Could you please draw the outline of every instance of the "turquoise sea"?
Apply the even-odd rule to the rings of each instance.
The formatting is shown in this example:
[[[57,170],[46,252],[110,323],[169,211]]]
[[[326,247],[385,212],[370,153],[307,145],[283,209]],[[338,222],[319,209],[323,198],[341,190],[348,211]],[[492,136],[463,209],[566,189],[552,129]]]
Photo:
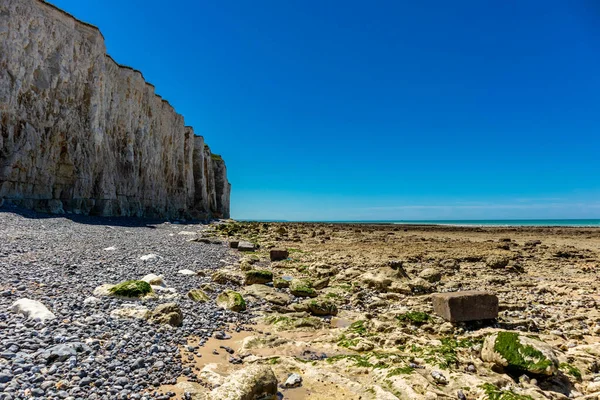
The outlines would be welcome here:
[[[400,224],[431,225],[475,226],[548,226],[581,227],[600,227],[600,219],[515,219],[513,220],[405,220],[383,221],[334,221],[340,223],[369,223]]]
[[[600,219],[510,219],[488,220],[372,220],[370,221],[366,220],[328,221],[300,221],[278,220],[246,220],[242,219],[239,221],[268,222],[297,222],[320,223],[338,223],[367,224],[398,224],[407,225],[411,224],[416,225],[438,225],[461,226],[547,226],[570,227],[600,227]]]

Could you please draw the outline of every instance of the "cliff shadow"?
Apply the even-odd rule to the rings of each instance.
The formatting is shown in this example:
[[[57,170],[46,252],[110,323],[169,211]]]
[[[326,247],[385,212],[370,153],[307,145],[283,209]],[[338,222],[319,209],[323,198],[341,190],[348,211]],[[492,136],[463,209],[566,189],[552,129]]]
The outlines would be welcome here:
[[[135,217],[115,217],[93,216],[69,213],[61,214],[54,214],[44,213],[20,207],[13,204],[5,204],[0,207],[0,214],[10,213],[15,214],[28,219],[67,219],[76,223],[90,225],[99,225],[114,226],[134,228],[144,228],[155,229],[157,225],[167,222],[179,224],[178,221],[163,219]],[[185,225],[207,225],[211,221],[193,220],[186,220]]]

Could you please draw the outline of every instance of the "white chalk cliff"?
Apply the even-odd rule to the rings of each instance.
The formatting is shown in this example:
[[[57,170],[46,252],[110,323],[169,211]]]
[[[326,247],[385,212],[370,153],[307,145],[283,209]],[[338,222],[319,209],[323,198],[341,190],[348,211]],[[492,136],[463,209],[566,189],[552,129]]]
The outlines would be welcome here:
[[[202,137],[196,136],[170,104],[155,93],[155,88],[147,82],[139,71],[118,64],[107,54],[103,37],[98,29],[41,0],[0,0],[0,198],[28,208],[55,213],[68,212],[109,216],[184,217],[202,218],[229,217],[230,184],[227,179],[225,163],[206,146]]]

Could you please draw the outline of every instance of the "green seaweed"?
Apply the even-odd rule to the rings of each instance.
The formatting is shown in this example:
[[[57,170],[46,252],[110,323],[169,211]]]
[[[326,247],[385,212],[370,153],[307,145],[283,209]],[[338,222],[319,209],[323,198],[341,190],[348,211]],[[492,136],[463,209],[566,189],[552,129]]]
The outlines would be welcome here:
[[[273,272],[266,270],[250,270],[245,273],[246,283],[248,284],[252,284],[256,283],[261,284],[273,281]]]
[[[494,350],[499,354],[507,361],[509,370],[514,370],[520,372],[526,372],[543,371],[552,366],[552,361],[547,358],[540,351],[529,345],[525,345],[521,344],[518,333],[510,332],[499,332],[494,345]]]
[[[414,311],[412,312],[408,312],[397,316],[396,319],[402,323],[409,323],[415,325],[422,325],[427,322],[431,321],[431,317],[427,313],[418,311]]]
[[[393,376],[402,375],[406,375],[410,374],[415,370],[409,366],[406,366],[402,367],[398,367],[393,369],[388,372],[387,376],[388,378]]]
[[[533,400],[532,396],[518,394],[510,390],[503,390],[490,383],[486,383],[480,386],[484,391],[487,399],[490,400]]]
[[[569,375],[573,376],[576,380],[580,381],[582,380],[582,376],[581,372],[578,368],[567,363],[561,363],[559,367],[559,369]]]
[[[128,297],[141,297],[153,291],[149,283],[139,280],[129,280],[124,282],[123,282],[116,285],[109,290],[110,293],[117,296]]]

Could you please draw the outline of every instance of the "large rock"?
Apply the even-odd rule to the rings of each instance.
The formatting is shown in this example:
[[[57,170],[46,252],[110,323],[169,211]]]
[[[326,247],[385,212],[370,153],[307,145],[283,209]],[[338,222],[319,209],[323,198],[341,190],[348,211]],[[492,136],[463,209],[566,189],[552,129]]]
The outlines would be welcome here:
[[[493,269],[500,269],[504,268],[509,264],[510,260],[507,256],[499,255],[490,255],[486,260],[486,265],[489,267]]]
[[[264,398],[273,398],[277,393],[277,379],[270,367],[262,365],[253,365],[236,372],[229,376],[225,383],[211,392],[209,396],[210,400],[254,400]]]
[[[240,251],[252,251],[256,250],[256,248],[255,244],[252,243],[247,241],[240,241],[237,246],[237,249]]]
[[[263,284],[273,281],[273,272],[266,270],[250,270],[245,272],[244,285]]]
[[[27,318],[35,319],[39,320],[43,322],[54,319],[56,318],[54,314],[42,303],[38,301],[25,298],[22,298],[13,303],[11,307],[11,311],[15,313],[21,314]]]
[[[328,300],[314,299],[307,302],[307,307],[309,312],[314,315],[319,316],[330,316],[328,315],[334,316],[338,314],[338,309],[335,303]]]
[[[149,320],[154,323],[165,324],[177,327],[182,325],[184,317],[180,307],[177,303],[166,303],[158,306],[153,310]]]
[[[434,312],[443,318],[451,322],[459,322],[494,319],[497,318],[499,305],[497,296],[483,291],[461,291],[463,292],[441,293],[436,293],[432,295],[432,300]]]
[[[482,360],[493,363],[517,374],[523,373],[527,373],[535,375],[553,375],[557,373],[559,365],[558,359],[551,346],[540,340],[514,332],[501,331],[493,334],[487,337],[484,342],[481,353]]]
[[[246,287],[245,291],[248,295],[253,296],[257,298],[263,299],[268,302],[274,304],[281,306],[285,306],[291,302],[291,296],[285,293],[279,292],[273,288],[265,285],[259,284],[255,284]]]
[[[52,213],[71,212],[85,214],[161,217],[228,217],[230,187],[224,162],[220,156],[211,153],[203,138],[196,135],[169,103],[156,94],[154,86],[145,81],[141,72],[118,64],[107,54],[104,39],[98,28],[80,21],[44,1],[28,0],[0,1],[0,110],[0,155],[0,196],[22,206]]]
[[[152,286],[159,286],[166,287],[163,276],[155,275],[157,274],[149,274],[144,276],[141,280],[146,282]]]
[[[246,311],[246,303],[242,295],[237,292],[230,290],[226,290],[219,295],[216,300],[216,304],[220,307],[232,311],[237,312]]]
[[[124,305],[120,308],[115,309],[110,312],[110,316],[117,319],[119,318],[146,319],[151,316],[151,311],[146,307],[141,305],[135,304],[122,304]]]
[[[270,252],[270,260],[273,261],[279,261],[284,260],[288,258],[289,254],[288,250],[284,249],[271,249]]]
[[[386,292],[393,282],[395,282],[405,278],[400,269],[394,269],[390,267],[382,267],[365,273],[358,278],[363,283],[369,287],[382,292]]]
[[[200,289],[192,289],[187,293],[187,297],[195,302],[199,302],[203,303],[209,301],[210,299],[206,293]]]
[[[299,297],[317,297],[318,295],[317,291],[313,287],[313,285],[311,281],[304,279],[293,279],[290,284],[289,288],[292,295]]]

